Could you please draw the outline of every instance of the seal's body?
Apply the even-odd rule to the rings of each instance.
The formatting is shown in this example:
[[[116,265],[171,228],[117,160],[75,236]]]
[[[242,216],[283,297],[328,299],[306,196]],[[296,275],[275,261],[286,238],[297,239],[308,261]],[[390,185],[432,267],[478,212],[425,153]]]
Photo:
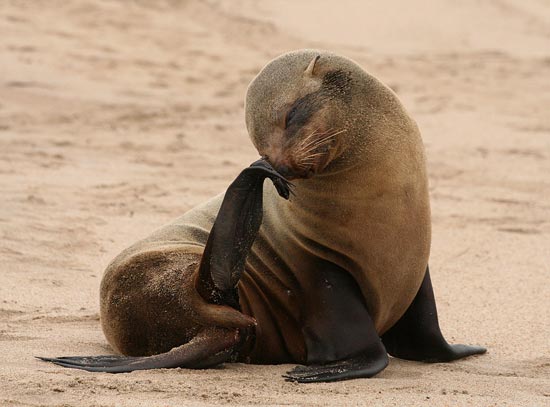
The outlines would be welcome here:
[[[403,315],[418,291],[427,267],[430,247],[430,213],[427,178],[423,147],[418,129],[393,92],[350,60],[338,56],[310,51],[288,54],[267,65],[249,87],[247,102],[247,128],[256,147],[278,170],[282,164],[296,168],[299,143],[315,132],[325,138],[334,134],[327,152],[332,160],[314,176],[307,179],[295,179],[295,197],[290,201],[280,200],[271,187],[264,190],[264,219],[240,286],[243,300],[253,295],[253,301],[243,301],[243,307],[258,320],[258,341],[254,359],[269,362],[304,361],[303,327],[313,311],[313,301],[319,290],[335,290],[319,282],[320,269],[348,274],[357,285],[378,334],[382,335]],[[301,121],[299,131],[292,132],[292,123],[281,131],[282,111],[292,111],[294,105],[309,112],[308,123]],[[343,303],[349,302],[349,298],[340,298]],[[347,315],[354,310],[342,309]]]
[[[64,366],[114,372],[156,367],[206,367],[229,359],[261,363],[295,362],[308,365],[289,372],[287,379],[304,382],[337,380],[374,375],[388,365],[387,353],[406,359],[430,361],[447,361],[486,351],[482,348],[448,344],[440,333],[427,264],[430,247],[430,211],[424,153],[418,128],[392,91],[348,59],[325,52],[306,50],[283,55],[266,66],[249,86],[246,103],[247,129],[263,160],[243,172],[225,193],[198,207],[122,253],[108,267],[101,286],[101,319],[106,337],[115,350],[126,355],[157,355],[133,358],[62,358],[51,360]],[[281,176],[292,180],[294,196],[288,201],[288,186]],[[271,178],[275,187],[262,185],[265,177]]]

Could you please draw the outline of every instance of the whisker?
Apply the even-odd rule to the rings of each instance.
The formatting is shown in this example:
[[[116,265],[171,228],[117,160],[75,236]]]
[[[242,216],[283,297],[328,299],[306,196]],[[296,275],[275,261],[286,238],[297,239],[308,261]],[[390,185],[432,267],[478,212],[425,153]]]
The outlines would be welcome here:
[[[312,146],[314,146],[322,144],[334,137],[332,136],[334,135],[330,134],[317,139],[316,139],[310,142],[306,146],[302,147],[303,150],[307,150],[311,149]]]
[[[318,127],[313,131],[298,144],[295,151],[296,162],[295,164],[298,169],[302,171],[306,171],[312,168],[318,160],[318,158],[325,155],[327,151],[319,151],[322,147],[333,142],[338,135],[347,131],[347,129],[343,129],[337,130],[332,127],[320,133]]]
[[[330,135],[333,136],[333,137],[337,135],[338,135],[347,131],[347,129],[341,129],[341,130],[336,132]]]
[[[313,132],[303,139],[300,144],[304,145],[308,144],[307,143],[313,136],[318,135],[323,135],[332,130],[332,128],[328,130],[321,132],[319,132],[320,127],[316,127]]]
[[[328,137],[326,138],[318,141],[317,143],[313,144],[306,149],[301,150],[299,153],[303,154],[301,155],[306,155],[310,153],[315,151],[324,145],[328,144],[333,141],[333,137]]]
[[[311,143],[316,141],[315,136],[319,135],[318,134],[317,131],[319,129],[316,129],[306,137],[299,143],[298,148],[301,149],[305,148]]]
[[[341,129],[343,130],[337,131],[328,135],[316,140],[316,142],[311,145],[319,146],[323,144],[327,143],[333,139],[334,137],[347,131],[346,129]]]
[[[319,139],[315,139],[311,141],[306,144],[304,142],[311,138],[314,134],[316,135],[320,135],[324,137],[325,137],[324,135],[328,133],[333,128],[321,133],[317,133],[315,132],[310,135],[300,143],[300,147],[305,148],[312,144],[313,143],[314,143]]]
[[[318,153],[320,154],[310,155],[306,156],[302,158],[301,162],[306,163],[316,162],[315,161],[315,159],[320,156],[321,156],[325,155],[322,153]]]

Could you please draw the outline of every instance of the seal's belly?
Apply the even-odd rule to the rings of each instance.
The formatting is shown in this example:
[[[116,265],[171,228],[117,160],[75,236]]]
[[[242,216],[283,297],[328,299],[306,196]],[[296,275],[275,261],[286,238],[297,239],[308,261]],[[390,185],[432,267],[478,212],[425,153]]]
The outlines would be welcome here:
[[[239,297],[243,313],[254,316],[258,323],[255,332],[255,337],[250,340],[244,352],[248,357],[247,361],[254,363],[276,363],[305,362],[307,354],[302,333],[303,323],[303,311],[302,300],[297,282],[290,270],[282,261],[280,257],[266,239],[260,238],[255,241],[252,251],[247,258],[246,270],[239,284]]]
[[[377,332],[380,336],[397,321],[409,306],[417,291],[417,280],[422,279],[423,273],[416,272],[419,267],[413,268],[407,273],[386,273],[382,279],[378,273],[374,275],[368,270],[352,273],[329,261],[314,257],[295,257],[298,263],[293,263],[290,259],[282,260],[280,256],[273,255],[266,258],[261,254],[269,252],[265,250],[250,254],[246,272],[239,285],[239,294],[243,313],[254,316],[257,321],[256,336],[245,351],[249,357],[247,361],[255,363],[287,363],[291,362],[306,363],[310,355],[306,337],[308,326],[312,318],[319,323],[326,323],[327,336],[318,336],[319,346],[334,347],[331,342],[331,331],[346,329],[339,323],[351,315],[359,315],[354,320],[354,324],[370,324],[365,315],[358,311],[358,303],[363,303],[374,323]],[[331,287],[331,282],[325,279],[326,272],[330,270],[348,275],[358,289],[352,292],[338,293],[340,287]],[[319,301],[321,295],[329,296]],[[331,301],[330,307],[323,307]],[[270,260],[276,263],[270,265]],[[336,293],[331,297],[331,291]],[[356,340],[355,345],[360,346]]]
[[[334,269],[352,276],[358,287],[377,331],[380,336],[386,331],[403,315],[415,296],[424,276],[428,260],[430,239],[429,210],[405,208],[402,213],[370,213],[371,217],[364,216],[358,221],[348,214],[349,222],[330,223],[321,235],[308,234],[309,224],[300,221],[322,222],[302,213],[295,217],[297,209],[293,207],[292,219],[287,219],[287,213],[271,206],[268,195],[265,204],[264,220],[247,265],[247,277],[242,282],[240,292],[244,311],[253,315],[259,322],[258,336],[253,354],[269,360],[258,360],[272,363],[293,360],[300,361],[307,357],[304,344],[303,329],[307,314],[312,312],[307,299],[315,295],[322,272],[327,269]],[[416,222],[407,222],[407,216],[416,216]],[[344,296],[339,302],[349,302]],[[345,304],[338,308],[345,310]],[[423,217],[426,221],[419,221]]]

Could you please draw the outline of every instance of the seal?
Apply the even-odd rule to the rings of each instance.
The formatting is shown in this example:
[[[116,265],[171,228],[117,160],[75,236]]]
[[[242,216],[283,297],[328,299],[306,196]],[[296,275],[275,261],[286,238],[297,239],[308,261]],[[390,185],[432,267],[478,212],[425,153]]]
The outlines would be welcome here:
[[[286,380],[301,382],[332,381],[373,376],[388,366],[388,354],[399,358],[429,362],[446,362],[485,352],[483,347],[448,344],[440,330],[428,264],[431,237],[429,196],[423,145],[418,127],[392,91],[350,59],[324,51],[302,50],[282,55],[265,66],[249,86],[246,98],[246,125],[252,141],[262,158],[239,175],[225,193],[194,209],[121,253],[107,268],[101,287],[101,321],[107,340],[120,356],[42,358],[60,365],[94,371],[120,372],[161,367],[209,367],[229,360],[256,363],[300,363],[285,375]],[[270,178],[274,186],[263,186],[263,179]]]

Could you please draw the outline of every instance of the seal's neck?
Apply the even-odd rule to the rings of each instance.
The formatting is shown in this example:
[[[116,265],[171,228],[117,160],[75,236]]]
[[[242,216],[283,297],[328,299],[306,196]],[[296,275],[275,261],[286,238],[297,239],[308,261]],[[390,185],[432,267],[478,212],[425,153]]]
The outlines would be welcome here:
[[[371,133],[372,137],[378,137],[375,142],[370,143],[363,135],[363,143],[356,142],[356,150],[347,151],[339,157],[322,172],[309,179],[298,179],[293,181],[295,193],[290,202],[284,201],[273,193],[272,204],[281,216],[306,225],[303,230],[320,227],[328,218],[344,222],[351,218],[351,212],[368,214],[382,197],[386,199],[391,196],[402,194],[404,190],[414,190],[424,183],[426,177],[423,148],[418,131],[413,123],[407,123],[407,126],[393,125],[394,122],[389,122],[393,128],[372,128],[375,132]]]

